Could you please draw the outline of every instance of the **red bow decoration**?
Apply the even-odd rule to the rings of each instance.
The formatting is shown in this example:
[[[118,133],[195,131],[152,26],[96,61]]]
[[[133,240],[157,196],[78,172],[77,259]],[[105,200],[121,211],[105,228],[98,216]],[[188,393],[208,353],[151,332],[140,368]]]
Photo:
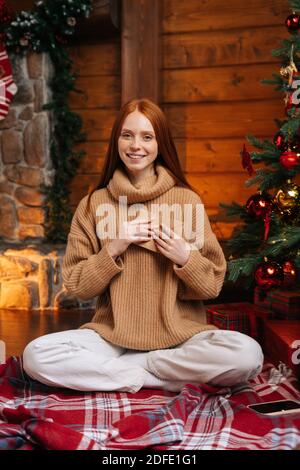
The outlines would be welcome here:
[[[245,143],[243,146],[243,150],[240,153],[240,154],[242,158],[242,165],[245,170],[246,168],[248,172],[250,176],[251,176],[256,173],[253,167],[251,157],[249,152],[247,151]]]

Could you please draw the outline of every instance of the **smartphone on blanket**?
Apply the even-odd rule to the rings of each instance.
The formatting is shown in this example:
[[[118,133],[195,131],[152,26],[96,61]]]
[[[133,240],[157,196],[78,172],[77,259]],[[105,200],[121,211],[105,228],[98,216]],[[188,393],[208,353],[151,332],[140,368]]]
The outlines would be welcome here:
[[[288,413],[292,413],[299,412],[300,414],[300,402],[292,400],[278,400],[280,401],[266,402],[249,405],[247,407],[262,414],[273,415],[283,415]]]

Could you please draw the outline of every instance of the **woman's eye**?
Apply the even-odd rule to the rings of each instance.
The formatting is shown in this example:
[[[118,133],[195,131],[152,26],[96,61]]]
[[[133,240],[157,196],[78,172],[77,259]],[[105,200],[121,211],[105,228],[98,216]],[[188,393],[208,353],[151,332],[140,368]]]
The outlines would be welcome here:
[[[123,133],[122,132],[121,137],[126,138],[126,139],[131,138],[131,134],[127,133]],[[147,141],[148,141],[152,140],[153,136],[149,135],[146,135],[142,138]]]

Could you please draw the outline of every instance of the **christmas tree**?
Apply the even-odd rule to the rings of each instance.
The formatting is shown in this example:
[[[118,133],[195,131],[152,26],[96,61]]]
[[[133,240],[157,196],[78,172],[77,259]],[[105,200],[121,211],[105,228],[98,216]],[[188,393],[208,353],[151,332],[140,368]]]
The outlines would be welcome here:
[[[300,172],[300,0],[288,0],[292,13],[286,18],[285,23],[289,36],[281,42],[283,46],[271,52],[283,62],[279,73],[274,73],[271,79],[262,80],[264,84],[273,85],[284,94],[285,119],[276,121],[278,129],[272,140],[260,140],[251,135],[246,136],[247,140],[258,151],[248,152],[245,144],[241,152],[242,164],[251,177],[245,182],[246,186],[256,185],[256,191],[243,206],[235,202],[231,205],[220,204],[229,217],[239,217],[243,223],[235,232],[227,245],[230,253],[228,265],[227,280],[235,282],[240,278],[247,288],[258,285],[265,291],[275,287],[281,287],[290,289],[299,288],[300,256],[300,187],[297,183],[297,177]],[[255,169],[257,163],[260,167]]]

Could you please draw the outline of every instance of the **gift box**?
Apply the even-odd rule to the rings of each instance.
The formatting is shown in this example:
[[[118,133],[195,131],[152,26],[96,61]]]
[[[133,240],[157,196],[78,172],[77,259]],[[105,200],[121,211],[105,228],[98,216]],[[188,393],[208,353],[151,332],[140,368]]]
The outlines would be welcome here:
[[[274,320],[265,324],[264,341],[264,353],[272,363],[276,365],[280,362],[282,362],[292,370],[296,376],[300,379],[300,347],[299,343],[300,333],[300,321],[278,321]]]
[[[236,303],[218,304],[206,306],[206,313],[207,323],[215,325],[220,329],[223,329],[237,331],[248,335],[258,340],[259,341],[262,336],[263,323],[265,319],[272,319],[272,312],[266,309],[263,309],[249,302],[240,302]]]
[[[284,319],[288,319],[292,320],[296,319],[300,319],[300,290],[271,289],[270,291],[264,291],[256,286],[254,294],[254,301],[255,305],[265,308],[271,311],[275,314],[275,318]]]

